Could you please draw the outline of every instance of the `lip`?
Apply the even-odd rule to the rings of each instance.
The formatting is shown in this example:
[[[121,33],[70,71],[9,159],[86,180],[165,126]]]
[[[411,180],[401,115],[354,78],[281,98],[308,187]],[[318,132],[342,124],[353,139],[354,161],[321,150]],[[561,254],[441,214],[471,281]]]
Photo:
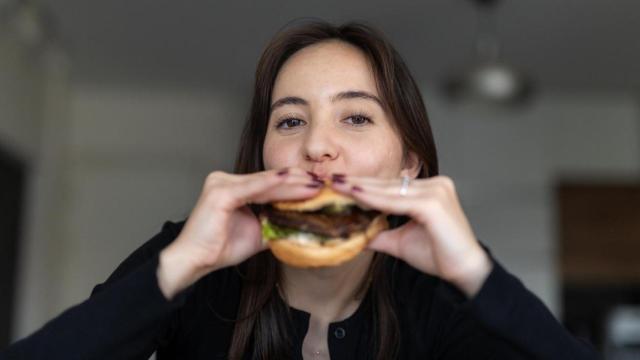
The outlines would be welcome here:
[[[340,173],[339,171],[331,172],[332,171],[320,170],[309,170],[310,172],[315,174],[319,179],[330,179],[334,173]]]
[[[311,174],[313,174],[311,175],[317,178],[322,179],[323,179],[327,177],[327,173],[325,170],[317,169],[310,169],[306,171]]]

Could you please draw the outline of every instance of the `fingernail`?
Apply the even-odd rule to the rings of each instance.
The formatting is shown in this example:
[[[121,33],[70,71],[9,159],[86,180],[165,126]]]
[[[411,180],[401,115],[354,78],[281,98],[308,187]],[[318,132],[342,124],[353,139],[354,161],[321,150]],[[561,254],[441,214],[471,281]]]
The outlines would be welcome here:
[[[332,174],[332,178],[331,176],[332,181],[337,182],[343,181],[344,182],[346,176],[345,174],[337,173],[336,174]]]
[[[342,184],[346,183],[346,182],[345,178],[341,177],[332,177],[332,181],[333,183]]]
[[[310,171],[306,171],[308,175],[309,175],[314,179],[319,179],[319,176],[316,174]]]
[[[279,176],[283,176],[289,173],[289,168],[284,168],[286,169],[283,169],[277,172],[278,177]]]
[[[356,185],[355,185],[351,187],[352,191],[357,192],[363,192],[363,189],[360,187]]]
[[[312,184],[307,184],[306,187],[309,188],[319,188],[323,186],[323,184],[321,183],[310,183]]]
[[[324,181],[321,179],[317,178],[313,178],[312,181],[315,185],[316,184],[324,185]]]

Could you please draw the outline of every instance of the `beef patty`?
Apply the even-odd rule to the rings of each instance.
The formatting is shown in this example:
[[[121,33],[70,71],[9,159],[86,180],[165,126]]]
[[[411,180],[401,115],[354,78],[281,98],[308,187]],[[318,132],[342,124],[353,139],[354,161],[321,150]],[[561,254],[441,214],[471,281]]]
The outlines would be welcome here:
[[[271,223],[278,226],[287,228],[298,229],[302,231],[332,238],[348,238],[351,233],[359,231],[364,231],[379,212],[372,210],[366,211],[356,206],[351,207],[348,211],[338,214],[333,214],[325,212],[321,210],[312,212],[286,211],[276,209],[268,205],[264,210],[265,214]]]

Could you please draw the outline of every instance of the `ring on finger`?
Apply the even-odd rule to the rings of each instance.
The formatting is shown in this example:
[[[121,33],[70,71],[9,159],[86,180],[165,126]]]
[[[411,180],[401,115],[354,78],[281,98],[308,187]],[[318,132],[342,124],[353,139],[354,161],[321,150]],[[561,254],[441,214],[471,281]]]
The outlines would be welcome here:
[[[402,181],[399,193],[401,197],[402,196],[406,196],[408,192],[408,189],[411,179],[410,177],[405,175],[405,176],[402,177]]]

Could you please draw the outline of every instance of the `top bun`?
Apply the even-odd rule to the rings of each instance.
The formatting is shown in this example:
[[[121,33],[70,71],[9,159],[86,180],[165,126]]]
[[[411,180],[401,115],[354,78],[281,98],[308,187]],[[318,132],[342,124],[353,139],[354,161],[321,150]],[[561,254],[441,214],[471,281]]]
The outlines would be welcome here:
[[[280,210],[293,211],[315,211],[330,205],[344,206],[355,205],[356,201],[352,198],[346,195],[344,195],[335,191],[329,186],[326,183],[325,185],[316,196],[308,199],[300,200],[276,202],[272,203],[273,207]]]

